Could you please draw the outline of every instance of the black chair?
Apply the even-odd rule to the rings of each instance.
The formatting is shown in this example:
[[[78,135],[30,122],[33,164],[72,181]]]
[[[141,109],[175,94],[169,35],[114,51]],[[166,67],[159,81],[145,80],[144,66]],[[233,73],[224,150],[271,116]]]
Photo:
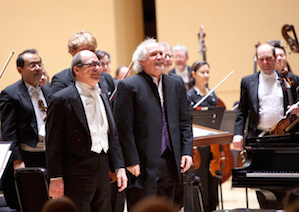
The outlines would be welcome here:
[[[37,168],[34,167],[30,168],[23,168],[16,170],[14,174],[16,189],[20,207],[21,212],[40,212],[45,202],[49,200],[48,183],[46,176],[47,176],[46,169],[42,168]]]

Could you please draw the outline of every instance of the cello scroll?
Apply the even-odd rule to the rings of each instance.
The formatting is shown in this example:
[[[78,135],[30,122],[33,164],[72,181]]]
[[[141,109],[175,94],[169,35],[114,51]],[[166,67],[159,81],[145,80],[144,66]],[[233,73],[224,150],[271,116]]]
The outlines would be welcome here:
[[[292,26],[294,25],[287,25],[287,24],[282,27],[282,34],[285,39],[293,52],[298,53],[299,53],[299,46],[297,38],[294,27]],[[289,36],[288,32],[289,32],[292,31],[294,36],[294,40],[291,36]]]

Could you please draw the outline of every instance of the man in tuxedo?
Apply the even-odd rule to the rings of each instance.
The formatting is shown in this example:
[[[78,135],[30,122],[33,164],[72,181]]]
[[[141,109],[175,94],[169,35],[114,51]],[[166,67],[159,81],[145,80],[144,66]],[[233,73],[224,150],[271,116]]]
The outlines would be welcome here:
[[[117,172],[117,183],[120,192],[127,187],[127,181],[121,148],[119,144],[117,131],[110,106],[107,94],[100,89],[98,82],[102,83],[101,70],[101,64],[95,54],[88,50],[84,50],[77,53],[73,58],[71,65],[71,69],[76,80],[75,83],[64,89],[53,94],[50,98],[50,102],[47,122],[46,149],[48,176],[51,178],[50,183],[50,195],[54,198],[60,197],[64,194],[72,199],[76,204],[79,210],[83,212],[92,211],[111,211],[109,176],[109,167]]]
[[[193,138],[191,121],[186,102],[186,98],[184,86],[180,81],[173,77],[162,74],[164,66],[164,57],[162,47],[157,43],[155,39],[148,39],[139,45],[133,55],[134,69],[139,73],[118,82],[118,90],[114,102],[113,109],[116,123],[118,128],[120,140],[127,169],[130,172],[129,179],[130,184],[127,190],[127,197],[128,209],[130,210],[133,205],[141,199],[150,195],[163,195],[173,200],[175,192],[175,183],[181,181],[181,173],[186,172],[190,168],[192,161]]]
[[[89,51],[95,52],[97,47],[97,43],[96,39],[90,32],[86,31],[82,31],[75,33],[69,40],[68,45],[69,53],[73,56],[78,52],[82,50],[91,50]],[[51,83],[51,87],[50,96],[56,92],[74,83],[75,79],[70,68],[68,68],[64,70],[53,76]],[[112,94],[115,88],[113,79],[112,78],[109,74],[102,72],[100,73],[105,77],[102,81],[102,85],[101,89],[104,91],[108,93],[108,95]]]
[[[187,65],[188,56],[188,52],[187,48],[183,45],[179,44],[180,45],[177,45],[172,48],[173,56],[173,60],[175,65],[174,67],[169,73],[177,74],[177,75],[181,76],[186,86],[187,90],[189,89],[188,84],[191,71],[191,67]]]
[[[234,131],[233,144],[236,150],[243,150],[243,138],[246,119],[249,118],[247,133],[247,137],[259,137],[264,135],[268,135],[270,130],[278,121],[282,119],[288,107],[293,111],[290,113],[298,115],[298,106],[292,104],[294,103],[288,101],[288,96],[280,80],[278,80],[280,73],[275,68],[275,59],[276,59],[274,47],[269,44],[261,44],[256,51],[257,63],[261,70],[255,74],[244,77],[241,82],[241,90],[239,107],[237,112]],[[295,103],[298,99],[296,89],[299,82],[298,76],[293,75],[292,73],[288,73],[288,76],[294,81],[294,85],[292,87],[293,99]],[[280,202],[283,194],[279,193],[274,193]]]
[[[8,204],[11,208],[19,208],[14,183],[13,170],[28,167],[46,167],[45,154],[45,128],[46,112],[48,97],[50,90],[48,87],[40,86],[39,81],[42,75],[42,70],[43,66],[42,61],[36,50],[30,49],[22,52],[17,59],[17,70],[22,75],[22,79],[6,88],[1,92],[0,97],[1,123],[2,136],[4,141],[11,141],[12,156],[5,174],[3,178],[3,189],[6,200]]]

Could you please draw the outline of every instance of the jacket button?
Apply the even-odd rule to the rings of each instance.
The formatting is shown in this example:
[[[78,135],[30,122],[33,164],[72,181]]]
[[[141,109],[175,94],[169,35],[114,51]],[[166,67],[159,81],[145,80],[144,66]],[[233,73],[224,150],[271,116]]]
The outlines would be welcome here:
[[[81,142],[81,139],[79,137],[78,141]]]

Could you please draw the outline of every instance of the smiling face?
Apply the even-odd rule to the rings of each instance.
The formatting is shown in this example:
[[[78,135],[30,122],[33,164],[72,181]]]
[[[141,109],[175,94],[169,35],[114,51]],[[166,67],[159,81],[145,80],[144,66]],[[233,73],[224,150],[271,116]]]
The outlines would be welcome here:
[[[275,48],[276,60],[275,67],[278,71],[282,71],[286,66],[286,56],[284,51],[282,50],[284,49],[279,48]]]
[[[148,74],[157,78],[160,78],[160,74],[161,75],[164,68],[164,64],[165,60],[164,59],[163,50],[161,46],[157,43],[149,43],[144,46],[147,53],[146,52],[146,56],[145,60],[139,60],[139,61],[142,66],[144,71]]]
[[[76,66],[73,69],[73,70],[76,75],[76,80],[77,80],[86,84],[92,87],[93,87],[100,81],[101,71],[101,67],[98,65],[96,65],[99,61],[96,55],[92,52],[87,50],[84,50],[80,52],[82,60],[82,64],[85,64],[80,67]]]

